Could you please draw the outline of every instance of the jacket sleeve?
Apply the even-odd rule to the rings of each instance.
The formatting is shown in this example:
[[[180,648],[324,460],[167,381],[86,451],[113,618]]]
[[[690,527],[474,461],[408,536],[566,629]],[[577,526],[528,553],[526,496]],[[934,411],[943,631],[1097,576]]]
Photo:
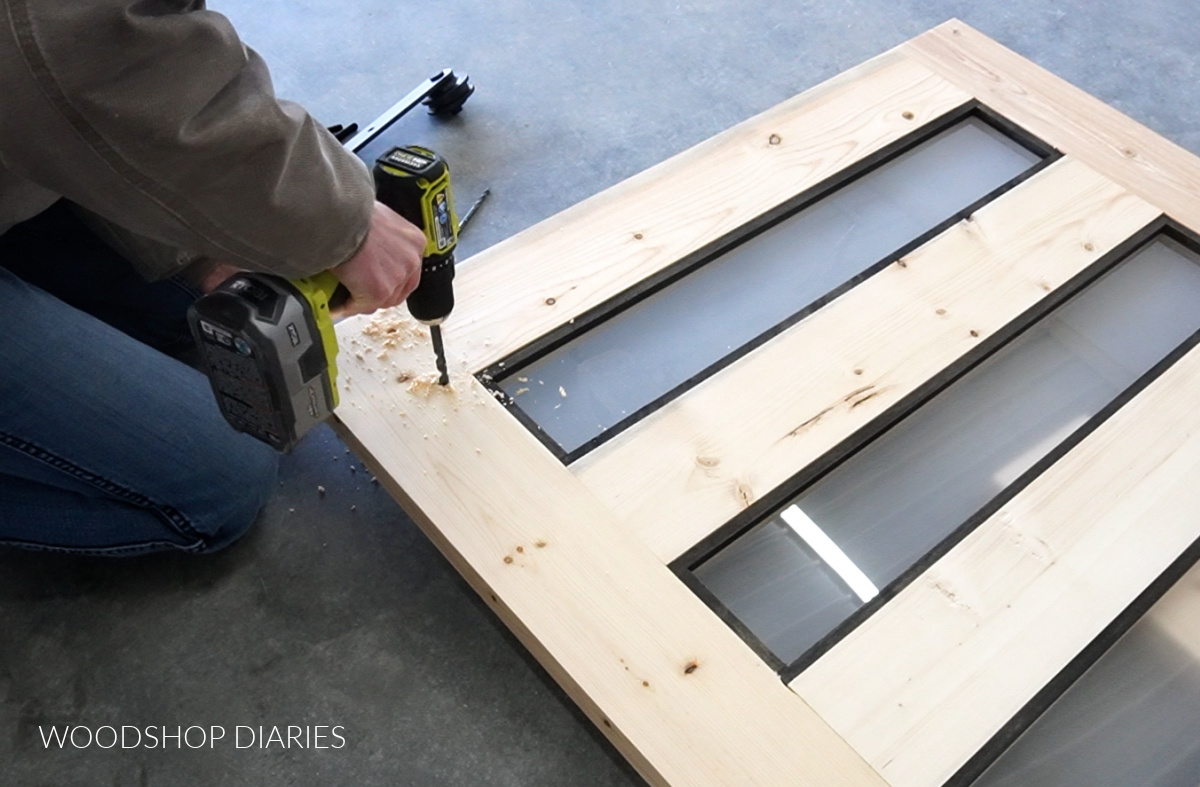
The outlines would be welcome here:
[[[75,202],[104,219],[156,242],[251,269],[293,276],[309,274],[347,261],[364,241],[370,220],[373,192],[368,169],[297,105],[275,99],[268,70],[258,55],[242,43],[227,18],[205,9],[203,0],[0,0],[0,161],[6,169]]]

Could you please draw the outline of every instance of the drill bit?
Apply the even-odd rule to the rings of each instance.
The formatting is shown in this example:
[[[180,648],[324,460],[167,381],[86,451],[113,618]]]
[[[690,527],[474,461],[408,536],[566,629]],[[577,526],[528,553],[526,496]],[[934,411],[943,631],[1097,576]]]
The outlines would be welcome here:
[[[430,326],[430,331],[433,347],[436,357],[436,364],[437,368],[440,373],[439,383],[444,386],[449,384],[449,376],[440,326],[441,325],[435,324]]]
[[[484,190],[480,197],[475,201],[459,221],[458,228],[460,234],[471,219],[482,204],[490,194],[490,188]]]

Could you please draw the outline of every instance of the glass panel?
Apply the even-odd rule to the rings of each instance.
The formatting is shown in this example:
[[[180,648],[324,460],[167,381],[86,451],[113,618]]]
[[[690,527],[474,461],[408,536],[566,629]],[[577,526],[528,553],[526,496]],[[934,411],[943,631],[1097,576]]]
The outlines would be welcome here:
[[[1037,164],[1041,158],[977,118],[968,118],[731,250],[688,275],[500,381],[499,385],[565,452],[571,452],[848,281]]]
[[[1010,747],[974,784],[983,787],[1192,787],[1200,783],[1200,597],[1200,565],[1182,579]]]
[[[1200,327],[1200,258],[1171,241],[1159,238],[1038,323],[795,498],[783,512],[745,534],[694,570],[695,576],[781,660],[792,663],[880,589],[898,577]]]

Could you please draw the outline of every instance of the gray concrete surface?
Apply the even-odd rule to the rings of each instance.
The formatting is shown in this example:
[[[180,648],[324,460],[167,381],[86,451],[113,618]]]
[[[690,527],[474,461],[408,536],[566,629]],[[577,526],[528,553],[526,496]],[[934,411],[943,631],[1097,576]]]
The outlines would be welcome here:
[[[109,562],[0,551],[0,783],[7,785],[637,785],[639,780],[339,443],[323,428],[284,461],[280,491],[246,540],[214,558],[166,556]],[[324,123],[370,120],[423,77],[446,64],[469,74],[480,88],[461,117],[442,124],[419,114],[402,121],[411,139],[441,150],[455,167],[457,196],[463,205],[488,186],[494,193],[461,244],[466,256],[950,17],[959,17],[1192,150],[1200,152],[1200,24],[1191,4],[1176,0],[1118,4],[1016,0],[795,0],[667,2],[466,2],[211,0],[271,62],[280,95],[300,100]],[[223,726],[230,738],[210,749],[60,749],[42,745],[38,726],[62,725]],[[230,747],[236,727],[342,725],[343,749]]]

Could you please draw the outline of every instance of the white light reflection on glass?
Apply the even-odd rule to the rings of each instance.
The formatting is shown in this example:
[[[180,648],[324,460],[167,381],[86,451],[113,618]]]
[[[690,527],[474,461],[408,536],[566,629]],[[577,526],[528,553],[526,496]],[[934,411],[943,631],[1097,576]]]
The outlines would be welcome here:
[[[865,574],[817,524],[796,505],[792,505],[780,513],[780,518],[846,583],[864,604],[878,595],[878,589]]]

